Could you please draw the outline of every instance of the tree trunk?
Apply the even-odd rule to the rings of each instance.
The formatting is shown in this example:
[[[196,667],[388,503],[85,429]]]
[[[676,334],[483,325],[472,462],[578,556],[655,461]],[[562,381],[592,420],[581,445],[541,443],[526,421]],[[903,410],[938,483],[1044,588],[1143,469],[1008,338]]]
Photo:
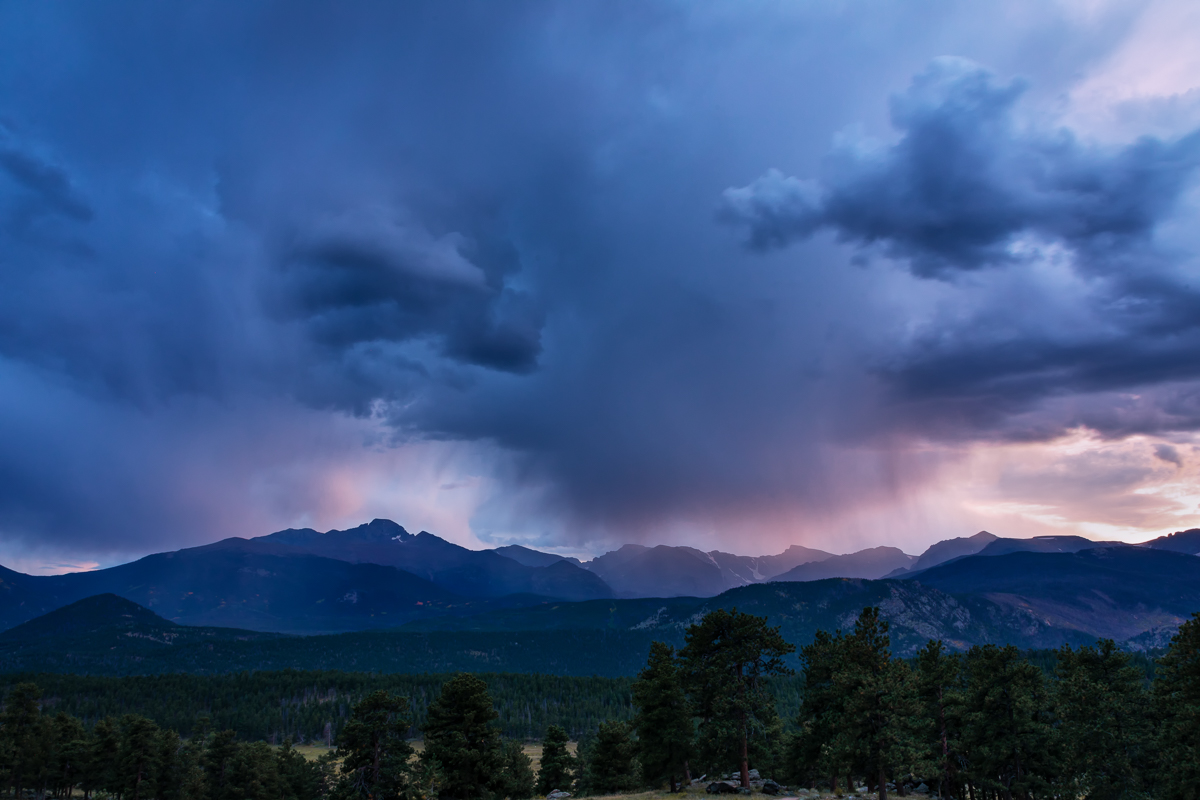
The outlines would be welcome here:
[[[690,766],[688,760],[684,760],[683,765],[685,781],[687,785],[690,785],[692,781],[690,770]]]
[[[749,788],[748,747],[748,735],[746,717],[744,709],[741,713],[741,761],[740,770],[741,784],[743,788]]]
[[[944,703],[943,688],[939,686],[938,691],[940,728],[940,734],[942,747],[943,763],[943,772],[939,779],[939,799],[944,800],[945,795],[942,787],[949,786],[949,778],[950,764],[948,756],[948,736],[945,718],[945,708]]]
[[[835,795],[838,794],[836,773],[832,773],[830,777],[831,793]]]
[[[887,785],[886,775],[883,767],[881,764],[878,771],[878,796],[879,800],[887,800]]]

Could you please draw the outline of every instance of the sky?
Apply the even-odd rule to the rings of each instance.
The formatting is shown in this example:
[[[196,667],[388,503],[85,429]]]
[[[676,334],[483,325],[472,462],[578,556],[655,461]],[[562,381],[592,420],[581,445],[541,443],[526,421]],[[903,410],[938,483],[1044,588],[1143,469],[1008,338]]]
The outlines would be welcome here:
[[[1200,524],[1200,39],[1200,7],[1187,0],[716,2],[239,2],[0,4],[0,564],[39,573],[107,566],[150,553],[289,527],[346,528],[381,516],[474,548],[516,543],[585,557],[629,542],[679,544],[757,556],[797,543],[841,553],[886,544],[917,554],[934,541],[986,529],[1005,537],[1065,533],[1135,542]]]

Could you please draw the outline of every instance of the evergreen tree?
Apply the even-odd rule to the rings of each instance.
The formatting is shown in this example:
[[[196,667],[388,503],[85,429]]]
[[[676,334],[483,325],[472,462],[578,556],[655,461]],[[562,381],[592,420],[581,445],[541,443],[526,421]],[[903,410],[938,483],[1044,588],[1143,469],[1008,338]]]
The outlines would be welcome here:
[[[539,768],[536,790],[538,794],[546,795],[556,790],[569,791],[573,786],[577,760],[572,756],[567,747],[569,739],[565,729],[556,725],[551,725],[546,731]]]
[[[634,747],[628,726],[621,722],[602,722],[584,753],[580,790],[585,795],[606,794],[630,791],[638,785],[638,778],[636,773]]]
[[[1000,793],[1005,799],[1047,794],[1048,780],[1054,773],[1050,704],[1043,671],[1025,660],[1014,646],[987,646],[971,648],[965,659],[966,682],[963,701],[963,739],[971,782],[987,791]]]
[[[182,800],[182,780],[184,773],[181,762],[182,746],[179,734],[172,730],[160,730],[157,735],[155,772],[158,777],[157,784],[157,800]]]
[[[644,779],[656,784],[666,780],[672,792],[676,791],[680,778],[686,775],[693,745],[694,728],[690,705],[683,686],[673,648],[660,642],[653,642],[646,667],[641,671],[632,688],[633,702],[636,710],[633,725],[637,734],[636,751]]]
[[[851,754],[837,749],[841,744],[835,736],[844,710],[844,699],[833,680],[845,659],[845,639],[839,630],[835,635],[818,629],[811,644],[801,649],[801,661],[803,668],[803,698],[796,722],[796,731],[790,742],[787,763],[787,771],[790,780],[815,785],[816,776],[828,777],[831,791],[837,792],[837,776],[849,767]]]
[[[106,717],[96,723],[88,744],[88,752],[86,765],[81,784],[87,798],[93,792],[101,790],[115,795],[119,790],[117,778],[117,760],[120,749],[120,735],[116,724],[112,719]]]
[[[920,712],[914,679],[906,662],[891,659],[888,623],[880,619],[877,608],[867,606],[860,614],[853,634],[845,639],[844,658],[835,667],[832,681],[835,692],[843,698],[842,721],[835,738],[843,740],[840,749],[850,755],[851,763],[876,782],[879,799],[886,800],[888,776],[910,773],[918,761],[918,733],[915,724]]]
[[[511,800],[526,800],[535,794],[535,779],[531,759],[525,754],[521,742],[507,738],[502,745],[500,777],[493,789],[497,796]]]
[[[425,748],[422,759],[436,767],[442,778],[440,797],[458,800],[491,800],[502,769],[501,737],[494,723],[498,716],[485,683],[474,675],[460,673],[444,684],[439,695],[429,706],[424,733]]]
[[[118,790],[124,800],[145,800],[156,796],[158,788],[157,782],[158,742],[160,730],[153,721],[134,715],[127,715],[121,722],[121,743],[118,758]]]
[[[1149,722],[1145,715],[1148,698],[1140,672],[1130,666],[1130,656],[1119,651],[1112,640],[1101,640],[1097,646],[1072,650],[1068,645],[1059,651],[1054,703],[1063,758],[1064,790],[1070,794],[1096,800],[1114,800],[1144,796],[1144,779],[1151,745]]]
[[[292,740],[287,739],[276,754],[277,766],[281,788],[281,800],[303,800],[325,796],[328,790],[327,779],[321,764],[317,762],[311,762],[294,748]]]
[[[238,795],[234,779],[238,750],[235,731],[225,730],[213,735],[205,749],[202,760],[206,783],[209,793],[209,800],[243,800]]]
[[[282,786],[280,781],[274,752],[269,745],[264,742],[238,744],[230,781],[232,789],[242,800],[276,800],[282,794]]]
[[[350,720],[339,736],[337,754],[342,760],[342,772],[350,778],[353,789],[360,797],[369,797],[373,800],[387,800],[412,797],[410,759],[414,752],[406,739],[410,724],[408,713],[408,700],[381,690],[373,693],[353,708]]]
[[[55,795],[69,796],[72,789],[79,783],[86,764],[88,753],[87,733],[79,720],[60,711],[54,718],[52,725],[51,753],[54,759],[48,766],[50,775],[48,785]]]
[[[178,763],[179,800],[206,800],[208,793],[203,770],[201,765],[202,759],[203,739],[188,742],[182,746]],[[318,792],[308,796],[314,798],[320,796]]]
[[[0,750],[5,756],[5,769],[8,783],[18,798],[26,788],[40,789],[48,773],[50,734],[50,725],[41,713],[39,702],[41,697],[41,690],[34,683],[22,683],[14,686],[5,699],[4,710],[0,717]]]
[[[1167,800],[1196,800],[1200,795],[1200,612],[1180,627],[1167,652],[1158,662],[1153,688],[1156,710],[1159,720],[1158,741],[1159,757],[1163,768],[1158,770],[1160,795]]]
[[[743,789],[749,786],[749,764],[752,742],[757,753],[767,753],[776,745],[767,736],[780,728],[774,702],[763,679],[769,675],[791,674],[791,670],[784,666],[783,657],[796,649],[780,636],[778,627],[769,627],[764,618],[742,613],[735,608],[731,611],[722,609],[708,613],[700,622],[690,626],[685,635],[685,646],[680,652],[683,680],[701,720],[700,729],[703,754],[710,765],[739,763]]]
[[[945,797],[956,784],[957,728],[956,702],[961,660],[957,655],[949,654],[941,641],[930,640],[917,654],[916,663],[917,692],[923,707],[925,726],[925,749],[924,758],[936,772],[939,797]]]

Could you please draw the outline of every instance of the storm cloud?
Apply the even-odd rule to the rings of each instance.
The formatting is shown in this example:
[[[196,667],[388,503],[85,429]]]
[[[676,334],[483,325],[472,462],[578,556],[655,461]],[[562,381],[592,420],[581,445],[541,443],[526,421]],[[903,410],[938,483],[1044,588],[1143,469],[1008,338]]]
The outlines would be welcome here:
[[[1016,105],[1027,86],[1020,79],[1001,80],[992,71],[960,58],[939,58],[913,80],[911,88],[891,99],[890,118],[901,139],[890,145],[847,134],[826,159],[827,176],[819,181],[798,180],[773,169],[746,187],[725,191],[723,218],[748,228],[750,245],[758,249],[781,247],[828,227],[843,240],[862,246],[881,244],[888,255],[905,260],[919,277],[938,277],[954,271],[1004,265],[1034,255],[1038,248],[1059,244],[1088,266],[1108,265],[1120,254],[1145,247],[1158,224],[1170,216],[1200,163],[1200,130],[1169,142],[1147,136],[1120,148],[1085,145],[1067,128],[1046,129],[1017,119]]]
[[[381,515],[471,544],[515,541],[596,551],[624,541],[677,541],[764,552],[794,540],[837,548],[893,541],[876,523],[977,443],[1045,441],[1084,425],[1111,439],[1200,428],[1194,198],[1200,141],[1187,114],[1154,136],[1113,141],[1063,124],[1055,101],[1123,45],[1132,11],[1117,3],[1082,19],[1072,5],[1022,4],[1029,25],[971,3],[790,7],[769,4],[536,2],[404,4],[236,3],[5,6],[0,12],[0,530],[4,558],[106,560],[297,524],[339,528]],[[1184,467],[1190,454],[1181,444],[1153,462]],[[936,535],[914,514],[912,536]]]

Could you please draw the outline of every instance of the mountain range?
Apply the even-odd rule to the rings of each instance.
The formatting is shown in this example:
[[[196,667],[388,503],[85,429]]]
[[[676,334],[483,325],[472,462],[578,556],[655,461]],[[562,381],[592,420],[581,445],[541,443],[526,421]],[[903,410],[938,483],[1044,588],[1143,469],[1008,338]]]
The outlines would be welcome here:
[[[53,611],[0,633],[0,671],[141,674],[184,671],[209,673],[269,669],[343,669],[386,672],[506,671],[574,675],[631,676],[643,665],[652,640],[682,646],[687,627],[712,609],[736,609],[766,617],[788,641],[802,648],[818,630],[850,629],[864,605],[877,606],[890,625],[893,652],[909,657],[929,639],[940,639],[956,650],[990,642],[1032,649],[1085,644],[1113,637],[1133,651],[1163,646],[1177,626],[1200,606],[1200,558],[1173,550],[1122,545],[1067,552],[1026,551],[990,556],[978,554],[946,562],[907,579],[830,578],[811,581],[768,582],[733,588],[713,597],[615,598],[475,608],[474,614],[432,614],[412,619],[398,628],[304,636],[180,624],[113,594],[101,594]],[[797,653],[787,663],[798,667]]]
[[[935,544],[918,557],[884,546],[839,556],[795,545],[776,555],[752,557],[686,547],[628,545],[585,562],[516,545],[481,551],[468,550],[427,532],[413,534],[390,520],[376,520],[349,530],[290,529],[252,539],[230,538],[209,545],[153,555],[108,569],[54,576],[31,576],[0,567],[0,629],[11,627],[94,595],[111,594],[136,603],[175,624],[283,633],[314,634],[386,629],[483,631],[503,621],[503,630],[538,630],[544,614],[566,614],[558,629],[597,629],[579,622],[593,608],[680,608],[681,620],[696,614],[697,602],[745,589],[854,578],[866,587],[887,576],[889,589],[870,588],[869,597],[904,597],[905,610],[896,620],[911,619],[918,630],[946,632],[933,610],[953,614],[947,596],[992,633],[957,637],[965,643],[1017,636],[1003,631],[1018,617],[1052,632],[1018,636],[1029,642],[1105,636],[1131,642],[1131,646],[1154,646],[1200,604],[1192,585],[1200,551],[1200,529],[1179,532],[1136,546],[1065,536],[1010,539],[984,532]],[[649,611],[630,630],[654,630]],[[678,602],[657,599],[644,606],[635,602],[648,598],[679,598]]]

